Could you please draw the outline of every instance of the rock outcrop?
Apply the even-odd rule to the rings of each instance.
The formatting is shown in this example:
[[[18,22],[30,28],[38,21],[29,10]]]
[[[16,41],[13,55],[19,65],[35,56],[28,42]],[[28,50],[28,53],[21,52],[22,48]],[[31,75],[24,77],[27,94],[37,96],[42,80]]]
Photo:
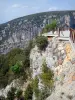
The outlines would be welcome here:
[[[66,56],[62,64],[58,66],[55,68],[54,67],[55,81],[55,88],[50,97],[47,98],[47,100],[75,100],[75,87],[74,89],[75,85],[75,55],[71,48],[70,44],[67,44],[65,49],[66,53]]]
[[[7,95],[9,91],[10,91],[12,87],[16,88],[17,90],[21,89],[23,91],[23,95],[27,87],[30,82],[31,81],[24,82],[23,80],[19,79],[14,79],[13,81],[4,88],[0,89],[0,96],[2,96],[6,98],[7,98]]]
[[[74,89],[75,85],[75,56],[74,52],[73,52],[70,44],[69,41],[59,41],[57,37],[55,37],[48,41],[49,43],[45,51],[41,51],[41,53],[37,46],[31,50],[30,57],[30,65],[32,72],[31,70],[32,74],[32,75],[33,80],[36,76],[37,75],[39,79],[39,84],[38,84],[39,89],[43,88],[43,84],[41,82],[39,75],[42,71],[42,65],[45,58],[47,66],[48,67],[53,70],[54,74],[54,87],[55,87],[53,92],[52,93],[47,99],[48,100],[75,100],[75,87]],[[21,89],[25,88],[25,85],[27,84],[19,84],[19,80],[14,81],[4,89],[0,90],[0,95],[2,95],[6,97],[7,93],[10,89],[12,87],[23,88]],[[35,100],[35,96],[33,96],[34,99],[32,100]],[[20,86],[21,85],[23,86]]]
[[[49,41],[48,48],[47,46],[46,51],[42,51],[42,52],[39,51],[37,46],[34,48],[33,49],[31,52],[30,58],[31,60],[32,76],[33,80],[37,74],[38,78],[40,73],[41,73],[42,69],[42,64],[44,60],[45,59],[46,59],[46,63],[48,67],[52,69],[54,72],[54,82],[55,80],[54,86],[55,88],[50,97],[47,98],[47,100],[75,100],[75,87],[74,89],[75,85],[75,56],[74,52],[73,52],[70,44],[69,41],[59,41],[58,38],[53,38],[53,39]],[[39,89],[41,89],[42,85],[41,81],[39,81]]]

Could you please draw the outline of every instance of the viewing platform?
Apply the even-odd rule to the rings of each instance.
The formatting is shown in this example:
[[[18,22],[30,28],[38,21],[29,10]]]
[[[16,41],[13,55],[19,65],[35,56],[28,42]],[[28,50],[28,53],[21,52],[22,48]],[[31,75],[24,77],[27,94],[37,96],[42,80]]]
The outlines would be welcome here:
[[[58,37],[58,34],[56,30],[54,33],[51,31],[50,32],[42,34],[42,36],[50,37],[48,36],[53,37]]]
[[[54,37],[58,37],[59,41],[60,40],[70,41],[69,40],[70,31],[69,30],[65,31],[60,31],[60,35],[58,31],[55,31],[54,33],[51,31],[47,33],[42,34],[42,36],[45,36],[49,38],[47,39]]]
[[[66,31],[60,31],[60,33],[58,37],[59,40],[69,41],[70,31],[68,30],[64,30]]]
[[[58,37],[59,40],[65,41],[69,41],[69,38],[67,37]]]
[[[53,31],[51,31],[47,33],[42,34],[42,36],[44,36],[48,37],[48,41],[49,40],[54,37],[56,37],[61,41],[69,41],[72,47],[74,52],[75,52],[75,30],[73,29],[69,29],[71,30],[65,30],[58,32],[60,31],[51,32]]]

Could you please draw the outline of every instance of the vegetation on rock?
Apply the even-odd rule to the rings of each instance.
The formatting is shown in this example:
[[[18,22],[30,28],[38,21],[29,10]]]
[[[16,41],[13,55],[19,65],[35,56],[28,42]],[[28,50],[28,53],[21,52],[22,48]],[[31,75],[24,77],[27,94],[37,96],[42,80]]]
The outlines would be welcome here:
[[[25,99],[26,100],[32,100],[33,93],[33,89],[32,84],[29,84],[27,87],[26,91],[25,92],[25,97],[24,95]]]
[[[17,90],[16,95],[16,96],[18,99],[22,96],[22,92],[24,91],[20,90]]]
[[[33,82],[33,91],[36,97],[38,98],[39,96],[39,92],[40,92],[38,88],[38,86],[39,80],[37,76],[36,75],[35,80],[34,78],[32,84]]]
[[[43,30],[42,29],[42,33],[46,33],[50,31],[54,31],[56,29],[57,25],[57,21],[55,20],[53,20],[51,24],[47,24]]]
[[[36,39],[36,43],[39,49],[41,50],[45,50],[48,44],[47,37],[42,36],[38,36]]]
[[[21,71],[22,66],[22,62],[17,62],[13,67],[12,65],[11,69],[15,74],[19,74]]]
[[[45,60],[42,66],[42,74],[40,76],[41,80],[42,78],[42,83],[47,87],[51,89],[52,89],[54,81],[53,80],[54,75],[52,70],[48,68],[46,63]]]
[[[15,99],[15,95],[16,89],[12,87],[10,91],[8,92],[7,96],[7,100],[14,100]]]
[[[0,95],[0,100],[6,100],[5,97],[1,96]]]
[[[28,73],[30,69],[30,52],[33,47],[34,47],[33,42],[34,41],[30,41],[29,46],[28,44],[27,48],[22,50],[23,49],[16,48],[12,50],[7,54],[3,55],[0,55],[0,86],[1,88],[4,87],[14,79],[20,78],[24,80],[25,81],[27,80],[29,76]],[[45,91],[45,89],[44,89],[41,91],[39,90],[38,85],[39,81],[38,77],[35,77],[35,79],[33,79],[29,85],[28,85],[24,94],[25,94],[23,97],[22,92],[21,90],[14,89],[16,88],[10,88],[12,89],[8,92],[7,96],[7,100],[13,100],[17,97],[18,99],[23,98],[25,99],[23,100],[32,100],[33,93],[34,91],[35,96],[40,100],[45,100],[43,99],[47,97],[49,92],[47,94],[47,91]],[[43,66],[42,70],[42,74],[40,76],[42,80],[42,81],[44,84],[46,89],[47,90],[47,86],[49,88],[51,88],[53,84],[53,74],[51,70],[50,71],[48,67],[47,69],[47,66],[45,62],[42,66]],[[36,43],[39,49],[41,50],[45,50],[46,46],[47,48],[48,43],[47,38],[43,36],[38,37],[36,39]]]
[[[29,59],[30,55],[30,52],[33,46],[33,41],[30,41],[28,47],[27,48],[22,50],[23,49],[17,48],[13,49],[8,53],[4,55],[0,55],[0,88],[2,88],[6,86],[8,84],[14,79],[18,78],[23,77],[23,80],[26,80],[28,76],[27,75],[29,70],[30,64],[30,57]]]

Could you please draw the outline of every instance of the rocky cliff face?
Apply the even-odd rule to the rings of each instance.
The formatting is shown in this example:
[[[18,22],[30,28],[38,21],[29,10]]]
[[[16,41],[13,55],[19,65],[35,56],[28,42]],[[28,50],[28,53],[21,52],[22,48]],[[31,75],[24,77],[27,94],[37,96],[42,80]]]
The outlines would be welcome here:
[[[52,92],[51,96],[46,99],[49,100],[75,100],[75,87],[74,89],[75,85],[75,55],[73,51],[72,50],[70,43],[66,41],[61,41],[61,42],[57,39],[59,38],[53,38],[53,39],[49,41],[49,43],[48,47],[47,47],[45,52],[41,52],[41,54],[36,46],[31,52],[30,58],[31,60],[31,65],[32,71],[33,72],[32,75],[33,80],[36,76],[40,77],[39,76],[42,70],[42,64],[44,59],[46,59],[47,66],[51,69],[53,70],[54,74],[54,87],[55,87],[53,92]],[[38,85],[39,89],[43,88],[43,82],[42,84],[39,78],[39,83]],[[33,99],[34,100],[35,100],[35,95]]]
[[[75,12],[75,11],[55,11],[53,12],[47,12],[35,14],[23,17],[16,19],[15,19],[4,24],[1,24],[0,27],[0,53],[4,53],[5,54],[11,50],[13,48],[17,47],[22,48],[26,47],[27,44],[29,40],[30,40],[40,33],[42,29],[42,28],[46,26],[44,25],[51,23],[53,19],[55,19],[59,22],[57,23],[63,25],[65,23],[69,24],[71,20],[72,22],[74,22]],[[70,18],[71,16],[71,19]]]
[[[54,73],[54,88],[55,86],[54,90],[50,96],[50,97],[47,98],[47,100],[75,100],[75,87],[74,89],[75,85],[75,56],[74,52],[73,52],[70,44],[69,41],[59,41],[59,39],[54,37],[53,39],[49,40],[49,43],[46,49],[46,51],[44,51],[40,52],[37,46],[31,50],[30,57],[30,64],[32,72],[32,76],[33,80],[37,75],[39,79],[38,89],[42,89],[43,83],[42,84],[39,76],[42,71],[42,66],[44,59],[46,59],[46,63],[48,68],[52,69]],[[7,92],[9,91],[12,86],[15,87],[25,89],[25,85],[21,83],[22,84],[17,84],[20,83],[16,80],[17,81],[14,81],[4,89],[1,89],[0,91],[0,95],[2,95],[6,97]],[[33,96],[33,100],[35,100],[36,99],[34,95]]]
[[[66,50],[66,56],[62,64],[58,66],[54,69],[55,79],[55,88],[53,92],[50,97],[47,98],[47,100],[75,100],[75,87],[74,89],[75,85],[75,54],[71,49],[69,44],[67,44],[66,47],[65,52]]]

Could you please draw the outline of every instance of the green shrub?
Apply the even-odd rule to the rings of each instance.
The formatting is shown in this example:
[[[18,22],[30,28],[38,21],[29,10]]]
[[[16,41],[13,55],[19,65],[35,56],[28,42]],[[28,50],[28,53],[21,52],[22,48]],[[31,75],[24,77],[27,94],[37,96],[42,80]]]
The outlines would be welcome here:
[[[41,74],[41,78],[43,82],[43,84],[49,87],[49,88],[52,87],[53,83],[53,81],[50,75],[51,75],[49,72],[47,73],[43,73]]]
[[[9,63],[9,67],[15,65],[17,63],[15,62],[22,61],[23,61],[24,57],[24,51],[18,48],[14,49],[13,49],[7,54],[7,58],[9,62],[7,63]]]
[[[25,48],[24,52],[25,58],[24,56],[23,67],[25,68],[29,68],[30,66],[30,53],[31,49],[35,46],[33,46],[33,41],[30,41],[27,47]]]
[[[0,75],[0,88],[6,87],[8,83],[8,77],[3,75]],[[0,72],[0,74],[1,74],[1,73]]]
[[[22,96],[22,92],[24,91],[21,90],[17,90],[16,96],[18,99]]]
[[[23,65],[25,69],[30,67],[30,58],[29,57],[25,57],[23,64]]]
[[[24,52],[26,57],[28,57],[30,54],[31,49],[34,47],[33,42],[33,40],[32,40],[30,41],[29,42],[29,43],[27,47],[26,47]]]
[[[39,100],[46,100],[47,97],[50,96],[50,91],[46,86],[45,88],[41,90],[39,96]]]
[[[7,52],[7,57],[11,59],[12,58],[17,54],[19,54],[23,53],[23,50],[19,48],[16,48],[12,49],[8,54]]]
[[[40,79],[41,78],[44,85],[50,88],[54,87],[53,86],[54,81],[53,80],[54,75],[52,70],[50,70],[47,66],[46,62],[44,61],[43,65],[42,66],[42,74],[40,75]]]
[[[38,85],[39,81],[37,77],[36,75],[35,80],[34,78],[32,84],[33,82],[33,92],[34,92],[36,97],[39,97],[39,92],[40,92],[38,88]]]
[[[5,97],[1,96],[0,95],[0,100],[6,100]]]
[[[28,78],[27,74],[28,76],[28,72],[30,65],[30,52],[33,47],[33,41],[30,41],[28,47],[27,45],[26,49],[23,49],[23,50],[19,48],[12,49],[10,52],[4,55],[0,55],[0,88],[4,87],[8,84],[10,84],[10,83],[13,79],[20,78],[20,77],[24,80],[26,80]]]
[[[9,92],[8,92],[7,96],[7,100],[14,100],[15,96],[16,88],[13,88],[13,86]]]
[[[42,84],[44,84],[44,86],[40,92],[39,96],[39,100],[45,100],[51,93],[53,88],[54,82],[53,78],[54,76],[53,71],[48,68],[45,60],[42,65],[42,73],[40,75],[41,81],[42,79]]]
[[[26,100],[32,100],[33,93],[33,89],[31,84],[30,83],[27,87],[27,88],[25,92],[25,97],[24,95],[25,99]]]
[[[21,67],[22,67],[22,63],[21,62],[17,62],[14,66],[11,67],[11,70],[16,74],[20,73]]]
[[[51,24],[47,24],[43,30],[42,29],[42,33],[45,33],[50,31],[54,31],[57,26],[57,21],[55,20],[53,20]]]
[[[45,50],[45,48],[46,48],[48,44],[47,38],[48,37],[40,36],[36,38],[36,43],[39,49],[41,50]]]
[[[5,59],[4,55],[0,55],[0,69],[2,67],[5,61]]]
[[[6,59],[5,55],[0,55],[0,74],[1,72],[4,76],[8,71],[9,69],[8,60],[9,59]]]
[[[47,66],[45,59],[42,65],[42,71],[43,73],[47,73],[49,69]]]

